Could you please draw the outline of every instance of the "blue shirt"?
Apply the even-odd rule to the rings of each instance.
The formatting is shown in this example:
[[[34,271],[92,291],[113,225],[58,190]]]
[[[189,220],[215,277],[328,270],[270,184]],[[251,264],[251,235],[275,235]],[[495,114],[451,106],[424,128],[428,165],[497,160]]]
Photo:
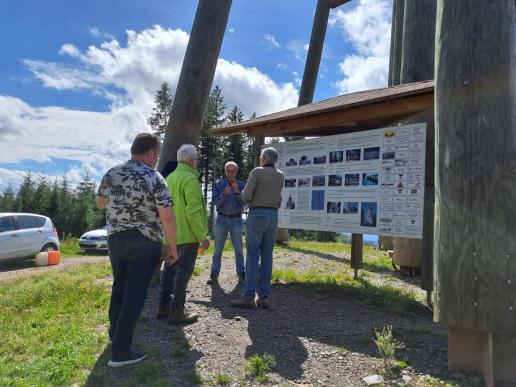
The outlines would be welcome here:
[[[216,205],[218,213],[226,216],[230,216],[238,214],[242,212],[244,207],[244,202],[240,194],[235,193],[232,187],[231,188],[229,195],[225,196],[223,195],[225,189],[228,184],[228,178],[217,181],[212,192],[212,202]],[[236,179],[240,193],[244,189],[245,183]]]

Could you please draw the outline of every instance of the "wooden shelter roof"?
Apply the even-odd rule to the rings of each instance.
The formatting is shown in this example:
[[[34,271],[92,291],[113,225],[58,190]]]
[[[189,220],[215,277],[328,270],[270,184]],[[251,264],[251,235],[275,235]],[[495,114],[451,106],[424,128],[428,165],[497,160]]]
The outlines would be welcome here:
[[[396,122],[433,107],[434,103],[434,84],[432,80],[413,83],[347,94],[321,101],[297,107],[230,125],[214,129],[210,132],[217,135],[232,135],[240,133],[245,133],[250,136],[316,136],[338,134],[382,127]]]

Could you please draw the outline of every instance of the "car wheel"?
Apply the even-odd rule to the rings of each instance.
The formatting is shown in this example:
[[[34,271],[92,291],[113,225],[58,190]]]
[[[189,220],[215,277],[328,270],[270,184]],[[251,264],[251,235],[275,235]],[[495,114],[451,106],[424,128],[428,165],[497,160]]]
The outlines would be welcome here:
[[[45,245],[44,245],[42,249],[41,248],[41,252],[45,252],[56,251],[58,250],[56,245],[52,244],[53,243],[49,243]]]

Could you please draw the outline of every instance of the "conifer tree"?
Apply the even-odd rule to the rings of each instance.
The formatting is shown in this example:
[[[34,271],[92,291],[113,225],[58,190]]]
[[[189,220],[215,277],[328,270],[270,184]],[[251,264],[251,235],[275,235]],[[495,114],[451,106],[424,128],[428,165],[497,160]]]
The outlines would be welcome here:
[[[148,118],[147,122],[150,127],[154,130],[154,133],[160,136],[162,141],[166,130],[173,102],[173,97],[169,86],[167,82],[163,82],[160,87],[157,91],[154,99],[155,105],[153,109],[151,117]]]

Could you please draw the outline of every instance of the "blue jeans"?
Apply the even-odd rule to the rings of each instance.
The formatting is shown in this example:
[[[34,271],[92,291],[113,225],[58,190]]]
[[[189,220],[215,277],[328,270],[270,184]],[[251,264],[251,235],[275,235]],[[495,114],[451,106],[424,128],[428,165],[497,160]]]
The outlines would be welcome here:
[[[112,356],[118,356],[127,352],[131,345],[136,324],[144,305],[149,284],[161,253],[161,244],[146,237],[137,230],[129,230],[116,233],[108,236],[108,249],[114,278],[109,310],[109,318],[110,322],[109,335],[113,342],[111,349]]]
[[[230,218],[219,214],[216,219],[214,255],[213,253],[211,272],[215,275],[218,275],[221,268],[221,258],[228,232],[229,231],[235,255],[236,275],[245,276],[245,270],[242,246],[242,221],[241,217]]]
[[[247,249],[246,262],[246,269],[245,288],[243,296],[246,298],[254,298],[256,289],[260,298],[266,298],[270,296],[270,284],[272,273],[272,259],[273,249],[276,238],[278,219],[277,209],[258,208],[256,209],[250,209],[249,215],[247,219],[246,232]]]

